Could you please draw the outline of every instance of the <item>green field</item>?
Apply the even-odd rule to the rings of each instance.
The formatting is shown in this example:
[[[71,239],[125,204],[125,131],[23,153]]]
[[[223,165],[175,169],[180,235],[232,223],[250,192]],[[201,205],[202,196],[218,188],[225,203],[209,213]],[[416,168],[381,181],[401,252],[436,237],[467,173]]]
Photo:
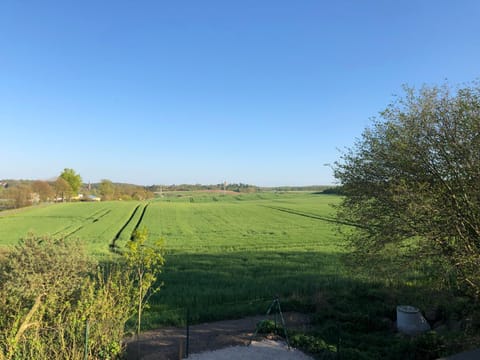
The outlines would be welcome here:
[[[122,226],[129,218],[134,210],[141,203],[135,202],[118,202],[90,203],[65,203],[26,208],[18,211],[0,213],[0,245],[15,245],[19,239],[24,237],[31,233],[38,235],[64,236],[68,238],[80,238],[90,253],[96,256],[102,256],[109,255],[109,246]]]
[[[334,282],[343,271],[339,259],[342,250],[341,242],[335,233],[335,223],[329,220],[333,211],[330,205],[339,202],[338,197],[297,193],[293,194],[262,194],[241,196],[227,196],[213,200],[212,196],[192,200],[188,197],[158,201],[150,205],[143,223],[151,232],[154,237],[164,237],[168,249],[167,264],[163,275],[164,287],[154,301],[152,316],[159,316],[154,321],[176,321],[184,316],[184,308],[188,307],[194,320],[199,321],[239,316],[265,310],[269,300],[275,295],[281,296],[286,302],[309,302],[326,282]]]
[[[104,258],[109,255],[111,242],[121,248],[128,239],[136,226],[146,226],[153,239],[164,238],[167,251],[167,264],[162,275],[163,289],[152,301],[151,322],[180,322],[187,306],[197,321],[235,316],[258,311],[274,295],[282,296],[287,301],[304,301],[315,294],[325,281],[333,282],[343,270],[338,259],[341,253],[341,240],[335,235],[331,204],[338,203],[339,197],[306,193],[265,193],[237,195],[199,192],[170,194],[149,203],[137,202],[66,203],[27,209],[11,213],[5,212],[0,217],[0,240],[2,245],[12,245],[29,232],[79,238],[91,254]],[[259,301],[258,305],[249,304],[252,300]]]
[[[142,225],[150,231],[150,239],[164,238],[166,250],[166,264],[160,278],[163,285],[160,291],[150,298],[151,308],[144,314],[143,323],[145,329],[165,324],[185,325],[187,310],[191,322],[203,322],[264,313],[274,297],[279,295],[283,309],[310,313],[316,330],[306,343],[321,347],[320,338],[334,345],[342,338],[342,356],[350,353],[351,358],[392,359],[403,359],[420,350],[420,358],[425,350],[423,346],[396,336],[391,330],[395,314],[395,306],[399,304],[414,304],[422,308],[440,306],[454,314],[463,312],[465,302],[452,301],[447,297],[437,295],[423,273],[414,269],[395,269],[391,256],[375,261],[386,270],[378,274],[367,268],[350,268],[344,260],[348,253],[343,245],[345,241],[338,235],[332,206],[339,203],[341,197],[304,192],[237,194],[198,192],[174,192],[149,202],[115,202],[54,204],[0,213],[0,250],[6,251],[29,232],[80,239],[88,251],[102,261],[114,260],[117,255],[111,251],[112,243],[120,250],[130,238],[135,228]],[[431,338],[418,340],[433,341],[428,350],[437,357],[444,353],[437,337]],[[395,275],[384,278],[385,273]]]

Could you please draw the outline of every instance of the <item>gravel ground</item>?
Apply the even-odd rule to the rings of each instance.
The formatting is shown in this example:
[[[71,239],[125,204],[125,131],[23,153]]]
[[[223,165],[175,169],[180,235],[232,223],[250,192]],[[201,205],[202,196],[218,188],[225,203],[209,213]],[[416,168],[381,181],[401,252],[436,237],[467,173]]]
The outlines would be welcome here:
[[[236,346],[213,351],[190,355],[188,359],[197,360],[221,360],[225,359],[232,360],[269,360],[273,359],[278,360],[311,360],[314,359],[295,349],[288,349],[286,343],[272,340],[264,340],[259,342],[255,341],[254,340],[250,346]]]
[[[190,355],[232,347],[242,349],[249,343],[258,322],[267,318],[265,315],[260,315],[236,320],[229,320],[193,325],[190,328]],[[143,332],[138,339],[133,338],[126,339],[127,351],[127,360],[178,360],[180,356],[185,355],[185,328],[169,327],[165,327],[154,330]],[[306,331],[310,328],[308,315],[292,312],[288,312],[283,314],[288,328],[302,331]],[[276,357],[269,355],[268,359],[276,359]],[[255,350],[263,347],[255,345]],[[229,355],[225,355],[225,359],[230,359]],[[290,353],[298,353],[298,351],[293,351]],[[244,359],[251,359],[248,356]],[[278,347],[272,347],[278,350]],[[248,349],[244,351],[252,351]]]

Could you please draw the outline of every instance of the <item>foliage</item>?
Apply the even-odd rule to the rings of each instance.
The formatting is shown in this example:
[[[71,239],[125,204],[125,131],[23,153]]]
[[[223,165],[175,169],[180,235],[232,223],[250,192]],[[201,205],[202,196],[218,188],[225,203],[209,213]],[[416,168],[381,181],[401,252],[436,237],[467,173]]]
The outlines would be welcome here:
[[[103,179],[100,184],[99,186],[99,190],[101,197],[102,195],[102,200],[112,200],[114,197],[115,192],[115,188],[113,184],[110,180],[106,179]]]
[[[10,200],[10,205],[15,208],[19,208],[27,206],[32,204],[32,195],[30,186],[27,184],[19,184],[15,186],[11,186],[5,190],[5,194],[6,198]]]
[[[82,184],[82,179],[80,175],[76,173],[73,169],[67,168],[65,168],[59,177],[63,179],[69,184],[72,191],[74,195],[78,194],[78,192]]]
[[[49,183],[45,181],[37,180],[32,183],[32,191],[38,194],[40,199],[40,201],[44,202],[50,200],[51,200],[54,195],[54,191]]]
[[[440,271],[444,272],[446,261],[451,266],[462,285],[466,285],[471,294],[478,297],[480,289],[480,206],[480,189],[478,185],[480,178],[480,88],[475,86],[463,87],[454,92],[446,87],[423,88],[419,91],[407,88],[405,95],[381,113],[382,120],[376,120],[371,128],[366,129],[354,147],[344,154],[341,161],[336,164],[335,177],[342,182],[345,197],[339,212],[340,220],[358,224],[357,231],[350,232],[350,239],[354,247],[363,259],[367,261],[386,248],[398,255],[407,255],[405,265],[413,261],[412,253],[422,264],[437,263]]]
[[[135,231],[133,235],[133,239],[127,243],[125,252],[123,254],[126,264],[131,271],[131,278],[136,287],[137,319],[137,334],[139,334],[141,329],[141,322],[142,314],[147,302],[149,296],[159,290],[159,285],[153,286],[157,280],[157,277],[161,270],[164,264],[164,257],[163,242],[161,239],[151,243],[147,243],[148,237],[148,232],[146,228],[142,228]]]
[[[117,355],[121,349],[120,343],[122,339],[124,324],[133,312],[133,284],[123,276],[120,268],[108,268],[97,267],[86,256],[81,247],[76,243],[48,237],[37,237],[32,235],[26,238],[2,260],[0,271],[0,359],[83,359],[85,340],[84,333],[87,320],[90,324],[89,353],[95,359],[109,359]]]
[[[231,191],[239,193],[252,193],[257,191],[258,187],[254,185],[247,184],[241,183],[227,183],[225,182],[223,183],[207,185],[195,184],[163,185],[153,185],[147,188],[153,192],[182,192],[189,191],[187,192],[200,191],[209,191],[218,192]]]
[[[333,359],[337,358],[336,354],[337,348],[333,345],[329,344],[321,338],[312,335],[300,334],[301,333],[291,336],[290,341],[292,346],[300,348],[312,354],[322,354],[322,359]]]
[[[0,360],[35,358],[33,359],[83,359],[86,341],[88,341],[89,357],[97,359],[114,359],[122,352],[122,340],[126,323],[136,311],[141,311],[145,306],[147,295],[156,279],[156,275],[163,263],[161,255],[151,253],[143,242],[143,237],[139,234],[137,246],[130,246],[122,261],[98,265],[91,261],[77,242],[31,235],[20,242],[18,246],[9,253],[0,265]],[[87,339],[86,330],[87,325],[89,330]],[[137,301],[141,301],[140,308]]]
[[[66,199],[71,197],[72,193],[72,189],[70,184],[64,179],[62,177],[58,177],[60,178],[57,178],[53,185],[55,193],[55,200],[61,199],[61,201],[65,201]]]

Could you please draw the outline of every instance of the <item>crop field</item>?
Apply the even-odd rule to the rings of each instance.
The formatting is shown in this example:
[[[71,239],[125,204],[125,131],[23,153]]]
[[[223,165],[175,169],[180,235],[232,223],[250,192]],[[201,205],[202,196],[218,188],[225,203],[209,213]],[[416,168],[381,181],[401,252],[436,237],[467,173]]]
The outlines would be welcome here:
[[[270,194],[261,193],[239,196],[227,196],[218,198],[214,196],[165,198],[150,204],[142,224],[148,228],[153,238],[161,237],[165,239],[167,251],[167,264],[162,279],[165,286],[154,299],[151,314],[153,322],[179,322],[184,316],[184,312],[187,307],[193,320],[200,321],[240,316],[252,312],[265,311],[269,300],[276,295],[291,303],[309,301],[326,282],[334,282],[343,271],[339,258],[342,253],[341,241],[335,233],[335,224],[332,220],[332,204],[338,203],[339,197],[306,193]]]
[[[30,232],[39,235],[47,235],[81,239],[90,253],[96,256],[109,256],[109,246],[115,238],[121,228],[133,214],[136,208],[142,205],[138,202],[105,202],[103,203],[64,203],[45,206],[27,208],[17,211],[0,213],[0,246],[10,246],[16,244],[20,238],[26,237]]]
[[[448,304],[453,309],[461,309],[464,303],[437,296],[428,273],[413,267],[396,269],[394,259],[388,256],[376,259],[377,267],[352,267],[345,260],[348,256],[344,239],[338,234],[332,205],[338,204],[341,198],[337,196],[303,192],[238,194],[207,192],[169,192],[149,202],[127,201],[91,203],[70,203],[46,205],[13,211],[0,212],[0,253],[6,251],[29,232],[79,239],[90,254],[102,261],[114,261],[118,255],[111,251],[113,245],[120,251],[137,227],[147,227],[151,240],[164,239],[166,263],[159,278],[162,288],[149,299],[150,308],[143,314],[143,329],[167,325],[185,325],[188,316],[190,323],[197,323],[236,318],[265,313],[273,298],[279,296],[283,310],[309,313],[315,328],[314,333],[332,345],[338,344],[341,338],[343,353],[366,353],[365,358],[380,359],[389,358],[402,359],[412,352],[412,343],[396,336],[392,329],[396,305],[411,304],[423,308]],[[387,271],[388,279],[379,271],[377,266],[381,266]],[[321,343],[310,337],[310,341],[321,347]],[[351,358],[363,358],[353,354]]]
[[[90,253],[100,257],[108,256],[111,243],[121,248],[137,226],[147,227],[151,239],[164,238],[167,264],[161,277],[163,289],[151,299],[152,307],[146,321],[152,325],[160,323],[182,323],[188,308],[194,321],[198,321],[240,316],[264,310],[271,298],[277,295],[285,299],[285,303],[308,302],[326,282],[335,282],[343,272],[339,257],[342,253],[341,241],[335,233],[335,224],[332,220],[332,204],[338,203],[340,197],[307,193],[282,193],[230,194],[197,192],[168,194],[149,203],[140,202],[66,203],[27,209],[17,212],[0,214],[0,245],[12,245],[29,232],[81,239]]]

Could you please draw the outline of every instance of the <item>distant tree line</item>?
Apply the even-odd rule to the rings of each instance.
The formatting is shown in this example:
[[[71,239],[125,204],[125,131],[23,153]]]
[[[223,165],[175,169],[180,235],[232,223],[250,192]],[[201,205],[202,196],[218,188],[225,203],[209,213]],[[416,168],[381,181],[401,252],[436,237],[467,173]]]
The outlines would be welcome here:
[[[334,187],[322,185],[311,185],[309,186],[289,186],[269,187],[265,187],[259,188],[263,191],[302,191],[319,192],[323,192],[328,189],[334,189]]]
[[[338,188],[318,185],[306,186],[260,187],[254,185],[242,183],[222,183],[206,185],[198,184],[180,184],[143,186],[124,183],[115,183],[108,179],[104,179],[97,183],[83,183],[81,176],[72,169],[66,168],[55,181],[31,180],[2,180],[0,188],[0,209],[18,208],[40,203],[49,202],[80,201],[88,201],[94,198],[99,198],[104,201],[115,200],[144,200],[153,198],[155,193],[179,191],[224,191],[242,193],[252,193],[260,191],[306,191],[328,193],[338,193]]]
[[[6,209],[19,208],[46,202],[88,201],[99,196],[103,200],[145,200],[154,197],[154,193],[147,188],[143,186],[128,184],[114,183],[106,179],[102,180],[100,183],[88,184],[83,183],[81,176],[72,169],[66,168],[54,181],[36,180],[2,180],[0,188],[0,209]]]
[[[120,183],[115,183],[108,179],[104,179],[99,183],[89,185],[91,193],[98,195],[104,200],[144,200],[152,198],[155,196],[154,192],[148,187],[130,184]]]
[[[152,192],[173,191],[221,191],[221,190],[245,193],[249,193],[258,191],[261,189],[254,185],[247,184],[241,183],[221,183],[217,184],[204,185],[200,184],[183,184],[161,185],[153,185],[146,188]]]
[[[342,195],[344,194],[342,186],[336,186],[332,187],[329,187],[320,192],[322,194],[338,195]]]
[[[263,191],[305,191],[331,193],[339,193],[340,187],[334,186],[317,185],[305,186],[290,186],[268,187],[261,187],[254,185],[242,183],[220,183],[216,184],[204,185],[200,184],[158,185],[154,185],[147,187],[151,192],[172,191],[218,191],[223,190],[241,193],[249,193]]]

